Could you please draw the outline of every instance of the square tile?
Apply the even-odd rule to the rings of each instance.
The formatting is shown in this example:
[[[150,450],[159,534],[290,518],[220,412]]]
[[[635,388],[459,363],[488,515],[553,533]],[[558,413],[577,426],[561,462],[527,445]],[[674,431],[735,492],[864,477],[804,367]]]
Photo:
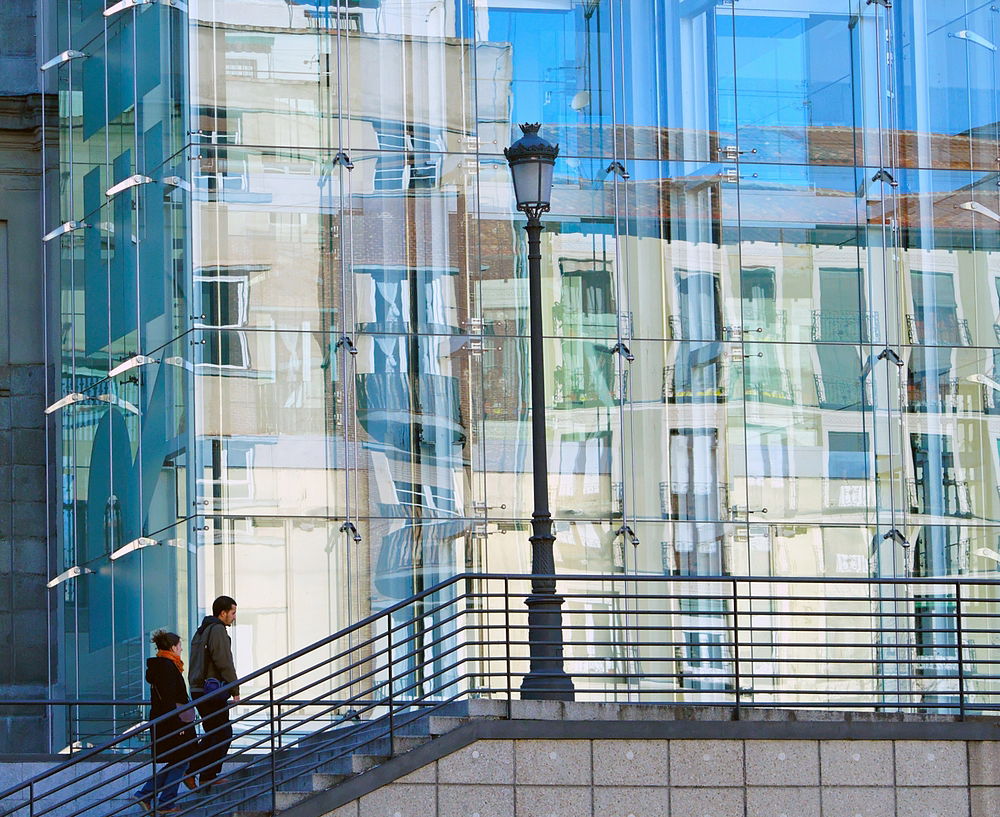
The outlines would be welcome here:
[[[591,746],[589,740],[516,740],[514,744],[516,784],[564,786],[591,785]]]
[[[595,785],[666,786],[669,781],[669,743],[665,740],[594,740],[593,745],[593,772]]]
[[[592,789],[588,786],[530,786],[517,785],[516,790],[516,817],[592,817]]]
[[[820,759],[821,779],[822,785],[867,786],[894,786],[894,765],[893,746],[891,741],[839,740],[829,740],[820,742]]]
[[[740,788],[685,788],[673,787],[670,791],[670,817],[745,817],[744,802],[744,790]]]
[[[747,787],[747,817],[820,817],[820,790],[817,786],[777,787]]]
[[[669,772],[671,785],[680,786],[742,786],[744,781],[744,750],[742,740],[671,740],[669,748]]]
[[[993,786],[989,787],[981,787],[975,786],[970,789],[971,811],[971,817],[997,817],[1000,813],[1000,787]]]
[[[968,773],[966,741],[895,741],[895,754],[896,780],[898,786],[921,786],[925,787],[946,786],[966,786],[968,782]]]
[[[823,817],[895,817],[895,787],[842,786],[844,787],[825,787],[821,788],[822,812]]]
[[[425,784],[410,784],[390,783],[360,798],[359,817],[425,817],[436,812],[436,786]]]
[[[1000,786],[1000,741],[969,741],[967,745],[968,751],[969,773],[969,783],[974,786]]]
[[[514,784],[514,743],[509,740],[480,740],[438,760],[438,783],[464,784],[471,782],[490,784]]]
[[[610,787],[594,787],[594,817],[669,817],[669,789],[664,786],[638,787],[612,786]]]
[[[819,741],[797,740],[786,741],[768,740],[747,740],[745,744],[747,785],[755,786],[819,786]]]
[[[439,788],[437,817],[514,817],[515,812],[514,786],[484,785],[460,785],[442,784]]]
[[[896,817],[965,817],[969,812],[968,788],[942,787],[901,787],[896,790]]]
[[[399,783],[435,783],[437,779],[436,774],[436,762],[432,762],[396,779],[394,782]]]

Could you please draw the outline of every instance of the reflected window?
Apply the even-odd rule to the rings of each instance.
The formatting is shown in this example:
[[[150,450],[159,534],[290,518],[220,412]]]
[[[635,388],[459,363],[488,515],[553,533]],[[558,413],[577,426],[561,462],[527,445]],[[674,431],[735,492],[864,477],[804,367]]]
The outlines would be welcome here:
[[[684,631],[682,686],[694,689],[724,690],[732,687],[730,679],[725,677],[730,670],[730,663],[727,659],[728,646],[726,642],[727,627],[723,601],[716,598],[681,599],[682,624]],[[718,614],[713,614],[712,610],[719,610]]]
[[[746,429],[747,473],[750,478],[758,478],[765,477],[777,480],[783,479],[790,475],[787,432],[783,429],[765,428],[748,424]]]
[[[922,691],[921,702],[932,709],[936,706],[941,706],[940,712],[953,713],[958,704],[957,687],[955,678],[958,674],[958,659],[955,602],[948,599],[925,598],[915,598],[914,611],[914,620],[917,662],[913,670],[920,680],[919,687]]]
[[[384,192],[435,188],[439,186],[441,170],[441,158],[446,148],[442,130],[424,125],[383,120],[374,122],[380,150],[375,169],[374,187],[376,191]]]
[[[907,480],[911,512],[936,516],[956,516],[963,517],[971,515],[970,496],[968,482],[961,478],[961,472],[956,467],[950,435],[934,434],[911,434],[910,438],[914,477]]]
[[[725,396],[723,381],[723,358],[721,300],[718,276],[710,273],[696,272],[677,272],[676,280],[679,313],[669,318],[672,337],[681,340],[677,347],[673,371],[665,373],[673,381],[668,396],[677,402],[721,402]]]
[[[785,326],[779,326],[779,314],[777,307],[775,270],[769,267],[742,268],[741,275],[742,316],[745,330],[762,330],[761,334],[773,339],[783,337]]]
[[[663,510],[665,518],[689,520],[720,518],[726,486],[721,484],[718,469],[718,431],[714,428],[670,429],[669,445],[670,459],[670,475],[669,490]]]
[[[206,343],[204,365],[230,369],[248,369],[250,365],[249,345],[246,333],[237,329],[247,324],[249,309],[249,272],[235,274],[232,268],[205,268],[201,273],[213,273],[195,275],[194,280],[200,291],[203,318],[197,326],[217,328],[221,331],[204,331]]]
[[[356,267],[358,331],[401,334],[416,332],[431,334],[456,334],[461,331],[457,311],[457,269],[451,268],[360,267]]]
[[[821,268],[819,272],[820,308],[812,313],[812,340],[827,343],[845,343],[849,344],[868,343],[879,338],[873,337],[874,319],[864,308],[864,294],[861,288],[861,270],[857,268]]]
[[[400,504],[407,507],[411,512],[417,508],[437,514],[455,515],[459,513],[453,490],[439,486],[431,485],[417,485],[404,481],[394,480],[395,493]]]
[[[914,271],[910,272],[914,313],[907,316],[907,327],[910,343],[950,346],[972,345],[967,320],[959,318],[956,301],[953,275],[949,273]]]
[[[253,473],[255,441],[232,438],[211,440],[211,471],[207,477],[198,479],[199,495],[225,501],[231,506],[233,501],[246,500],[253,500],[255,496]]]
[[[862,480],[868,478],[868,434],[864,432],[828,432],[828,475],[830,479],[849,479]]]
[[[559,439],[558,456],[555,472],[561,474],[577,474],[586,476],[597,475],[611,475],[611,433],[607,431],[600,432],[584,432],[563,434]]]
[[[929,346],[914,348],[909,359],[907,387],[907,399],[906,410],[913,412],[926,412],[939,413],[959,410],[968,396],[961,380],[953,374],[953,349]]]
[[[678,520],[675,530],[674,549],[676,556],[675,573],[682,575],[718,575],[724,572],[722,523],[728,502],[727,486],[720,482],[718,460],[718,431],[714,428],[691,428],[687,429],[670,429],[670,482],[665,486],[661,486],[661,510],[665,518]]]

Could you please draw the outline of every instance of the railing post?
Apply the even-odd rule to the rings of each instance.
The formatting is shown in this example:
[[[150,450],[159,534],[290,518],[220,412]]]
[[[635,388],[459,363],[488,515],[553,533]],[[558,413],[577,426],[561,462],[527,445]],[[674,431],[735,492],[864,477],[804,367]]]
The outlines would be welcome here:
[[[961,584],[957,581],[955,585],[956,619],[956,637],[958,672],[959,710],[960,720],[966,720],[964,672],[964,660],[962,614]]]
[[[29,817],[34,817],[35,811],[34,806],[35,802],[34,791],[34,783],[29,783]]]
[[[394,694],[393,689],[394,684],[393,669],[392,619],[391,614],[387,618],[387,662],[388,684],[388,699],[389,743],[389,754],[393,755],[394,729],[394,724],[393,701]]]
[[[732,579],[733,628],[733,657],[735,700],[735,716],[736,720],[741,720],[741,682],[739,648],[740,643],[739,636],[738,611],[738,582]]]
[[[276,717],[277,723],[277,745],[279,750],[283,748],[283,737],[282,714],[282,705],[279,701],[277,705],[277,713]]]
[[[504,605],[505,627],[506,661],[506,693],[508,705],[508,718],[511,714],[512,688],[512,659],[511,655],[512,649],[510,621],[510,611],[511,603],[509,581],[509,577],[505,575],[503,578],[504,584]]]
[[[273,670],[268,670],[268,679],[269,718],[270,734],[270,769],[272,813],[277,813],[276,796],[277,789],[276,770],[276,757],[275,732],[276,720],[274,710],[274,689]]]

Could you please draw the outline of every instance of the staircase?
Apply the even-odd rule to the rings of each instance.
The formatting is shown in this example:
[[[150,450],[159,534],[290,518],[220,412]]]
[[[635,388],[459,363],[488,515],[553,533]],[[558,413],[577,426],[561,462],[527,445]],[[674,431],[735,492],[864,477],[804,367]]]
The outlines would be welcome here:
[[[229,713],[236,737],[225,762],[222,780],[188,793],[182,786],[181,814],[196,817],[256,817],[277,814],[314,794],[376,767],[390,757],[412,750],[473,716],[499,716],[507,701],[484,700],[493,692],[484,682],[483,662],[477,659],[483,611],[465,576],[455,576],[237,681],[243,691],[239,706]],[[132,793],[151,776],[155,763],[149,738],[152,726],[173,717],[172,713],[153,722],[137,723],[113,740],[73,756],[67,762],[0,793],[0,817],[109,817],[142,813]]]
[[[270,817],[306,800],[318,792],[330,790],[351,778],[369,771],[391,758],[408,752],[474,719],[505,717],[507,709],[506,701],[475,698],[439,706],[431,713],[418,714],[407,720],[390,740],[374,724],[360,724],[339,728],[335,734],[307,738],[294,748],[276,753],[275,786],[272,793],[270,782],[247,768],[226,775],[227,788],[217,794],[194,793],[183,799],[184,814],[193,817]]]

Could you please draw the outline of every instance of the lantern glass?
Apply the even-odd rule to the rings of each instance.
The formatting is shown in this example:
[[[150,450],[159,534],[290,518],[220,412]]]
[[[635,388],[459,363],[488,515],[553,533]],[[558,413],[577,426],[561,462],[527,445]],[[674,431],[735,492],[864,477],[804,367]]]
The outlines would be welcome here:
[[[529,208],[548,207],[550,203],[554,163],[546,158],[536,157],[526,157],[511,163],[511,170],[518,209]]]

